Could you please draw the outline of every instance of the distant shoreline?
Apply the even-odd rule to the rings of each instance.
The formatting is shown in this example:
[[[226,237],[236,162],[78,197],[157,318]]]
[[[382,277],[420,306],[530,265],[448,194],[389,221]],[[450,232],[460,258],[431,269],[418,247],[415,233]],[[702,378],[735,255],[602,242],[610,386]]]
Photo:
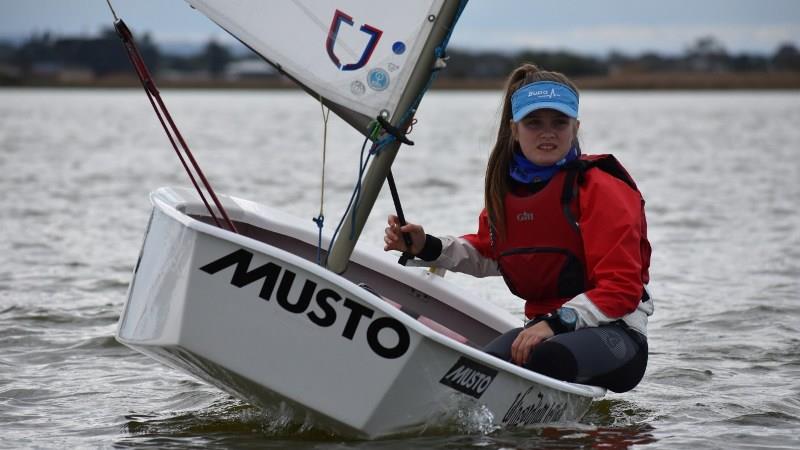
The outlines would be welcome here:
[[[773,90],[800,89],[800,72],[736,73],[698,73],[676,72],[674,73],[631,73],[593,77],[572,77],[580,89],[595,90]],[[282,90],[299,89],[295,84],[284,78],[271,78],[236,80],[212,79],[169,79],[161,80],[156,77],[156,82],[160,88],[180,89],[249,89]],[[49,88],[128,88],[141,86],[139,81],[132,76],[115,76],[95,79],[69,79],[65,80],[42,78],[22,80],[0,79],[0,87]],[[456,79],[443,77],[435,81],[431,90],[499,90],[503,88],[504,79]]]

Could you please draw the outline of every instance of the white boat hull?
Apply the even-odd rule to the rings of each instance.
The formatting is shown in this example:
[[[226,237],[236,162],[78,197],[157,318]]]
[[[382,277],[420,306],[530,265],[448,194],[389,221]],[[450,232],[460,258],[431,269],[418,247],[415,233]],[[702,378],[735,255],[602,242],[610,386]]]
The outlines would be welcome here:
[[[188,373],[257,406],[288,405],[298,421],[309,421],[335,432],[369,438],[421,429],[431,420],[458,407],[479,407],[495,425],[510,426],[581,419],[592,401],[606,393],[600,388],[561,382],[521,368],[475,349],[521,321],[469,298],[445,280],[423,269],[400,267],[388,254],[357,248],[347,271],[341,277],[313,263],[317,237],[315,228],[265,206],[225,196],[223,203],[242,234],[235,234],[205,223],[202,207],[187,190],[162,188],[151,195],[154,208],[116,337],[123,344]],[[470,340],[466,344],[439,333],[407,314],[408,308]],[[387,299],[406,308],[404,312],[358,285],[365,282]]]

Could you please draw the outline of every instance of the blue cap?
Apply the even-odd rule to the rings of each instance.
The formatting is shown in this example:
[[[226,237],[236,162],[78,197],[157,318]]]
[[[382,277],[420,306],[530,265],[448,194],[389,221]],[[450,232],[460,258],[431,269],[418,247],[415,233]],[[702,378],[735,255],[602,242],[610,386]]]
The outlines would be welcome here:
[[[532,112],[539,109],[553,109],[559,111],[572,118],[577,118],[579,102],[577,93],[569,87],[561,83],[549,81],[538,81],[523,86],[514,92],[511,98],[512,108],[512,117],[514,122],[519,122],[526,116]]]

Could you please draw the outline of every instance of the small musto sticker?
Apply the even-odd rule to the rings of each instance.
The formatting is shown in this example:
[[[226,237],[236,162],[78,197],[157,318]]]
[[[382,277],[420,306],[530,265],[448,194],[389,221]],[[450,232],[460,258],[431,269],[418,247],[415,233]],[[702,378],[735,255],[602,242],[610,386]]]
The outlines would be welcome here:
[[[497,370],[492,369],[462,356],[456,363],[444,376],[439,382],[458,391],[476,398],[480,398],[493,381],[497,374]]]

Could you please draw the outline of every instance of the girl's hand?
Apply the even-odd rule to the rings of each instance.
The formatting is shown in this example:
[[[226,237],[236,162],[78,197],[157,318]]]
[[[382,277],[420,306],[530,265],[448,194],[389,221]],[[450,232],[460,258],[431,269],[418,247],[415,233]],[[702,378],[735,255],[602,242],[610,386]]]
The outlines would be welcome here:
[[[554,336],[554,332],[546,322],[542,321],[530,327],[521,331],[511,346],[511,352],[512,362],[523,367],[528,360],[531,351],[534,347],[550,337]]]
[[[400,226],[398,217],[394,215],[388,215],[388,225],[385,229],[385,233],[384,240],[385,244],[384,251],[397,250],[403,252],[407,252],[417,256],[422,250],[426,240],[426,236],[423,228],[419,225],[408,223],[404,226]],[[402,235],[405,232],[411,236],[412,244],[410,249],[408,249]]]

